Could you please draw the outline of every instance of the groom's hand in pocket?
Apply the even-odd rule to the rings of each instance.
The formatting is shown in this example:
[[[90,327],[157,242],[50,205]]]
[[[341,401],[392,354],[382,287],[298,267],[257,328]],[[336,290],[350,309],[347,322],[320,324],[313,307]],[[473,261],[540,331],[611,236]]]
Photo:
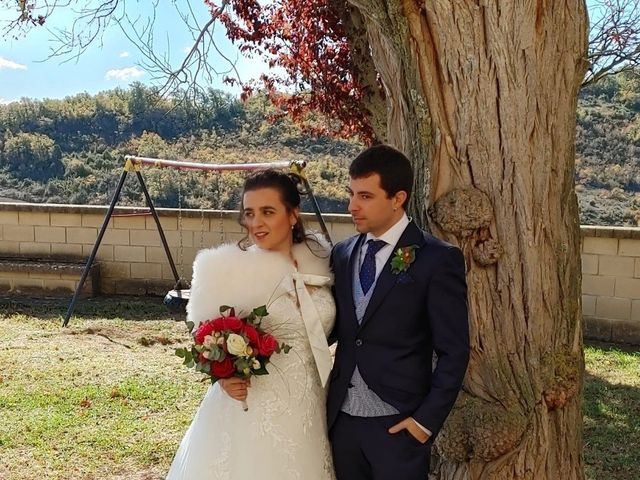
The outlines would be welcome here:
[[[248,389],[251,385],[250,380],[245,380],[235,377],[230,378],[217,380],[222,389],[232,398],[239,401],[243,401],[247,399]]]
[[[391,427],[388,431],[392,434],[396,434],[400,431],[405,430],[419,442],[423,444],[429,440],[430,436],[424,430],[420,428],[417,423],[412,417],[408,417]]]

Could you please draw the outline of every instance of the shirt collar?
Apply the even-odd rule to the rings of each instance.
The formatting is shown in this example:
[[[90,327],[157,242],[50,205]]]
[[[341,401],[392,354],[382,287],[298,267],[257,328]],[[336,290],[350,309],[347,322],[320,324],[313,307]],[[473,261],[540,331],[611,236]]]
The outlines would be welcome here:
[[[405,212],[400,220],[379,237],[375,237],[372,233],[367,233],[365,243],[369,240],[382,240],[389,245],[394,246],[398,243],[402,234],[410,222],[410,220]]]

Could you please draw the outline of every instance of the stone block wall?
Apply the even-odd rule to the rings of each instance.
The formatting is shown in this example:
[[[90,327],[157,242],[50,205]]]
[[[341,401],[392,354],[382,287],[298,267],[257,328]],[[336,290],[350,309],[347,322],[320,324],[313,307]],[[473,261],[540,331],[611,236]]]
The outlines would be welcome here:
[[[640,228],[622,228],[582,226],[582,302],[586,336],[607,341],[620,341],[640,344]],[[40,204],[0,203],[0,257],[14,257],[85,262],[93,248],[108,207]],[[109,224],[97,255],[100,266],[100,290],[105,294],[163,295],[173,287],[174,281],[153,217],[136,213],[146,209],[117,208]],[[214,211],[157,209],[176,266],[181,277],[190,281],[193,260],[200,249],[226,242],[236,242],[244,236],[234,211]],[[0,290],[20,290],[20,285],[30,288],[40,285],[46,290],[74,289],[77,278],[67,274],[64,278],[49,275],[47,279],[34,273],[23,272],[19,275],[0,271]],[[334,241],[339,241],[355,233],[348,215],[326,215],[325,220]],[[304,214],[305,221],[312,228],[319,228],[312,215]]]
[[[582,304],[585,321],[585,333],[587,337],[616,342],[640,343],[640,228],[596,227],[582,227]]]
[[[92,250],[108,209],[101,206],[77,206],[44,204],[0,203],[0,257],[10,257],[85,262]],[[142,215],[147,209],[115,208],[114,215],[109,222],[95,260],[100,263],[100,289],[104,294],[163,295],[176,283],[154,220],[150,214]],[[192,263],[199,250],[226,242],[236,242],[245,236],[237,220],[237,211],[215,211],[158,209],[159,218],[173,259],[180,277],[190,281],[192,273]],[[72,290],[75,283],[69,275],[65,277],[65,283],[51,281],[56,280],[34,272],[19,274],[5,272],[0,274],[0,287],[4,276],[5,290],[27,291],[35,285],[42,285],[45,290],[58,290],[65,285]],[[325,220],[333,238],[343,239],[353,231],[351,221],[345,216],[330,215]],[[305,214],[304,218],[310,228],[320,229],[314,216]]]

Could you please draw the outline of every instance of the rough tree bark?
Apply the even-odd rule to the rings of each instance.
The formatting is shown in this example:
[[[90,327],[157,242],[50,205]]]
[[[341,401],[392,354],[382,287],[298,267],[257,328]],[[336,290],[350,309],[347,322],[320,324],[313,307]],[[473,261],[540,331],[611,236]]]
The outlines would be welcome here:
[[[436,444],[437,460],[432,474],[438,479],[583,479],[580,397],[583,383],[582,326],[580,302],[579,230],[577,204],[573,187],[576,96],[587,66],[587,13],[583,0],[348,0],[361,16],[375,67],[384,85],[387,107],[387,141],[408,153],[419,172],[412,213],[437,235],[463,248],[467,262],[471,322],[472,356],[463,392]]]

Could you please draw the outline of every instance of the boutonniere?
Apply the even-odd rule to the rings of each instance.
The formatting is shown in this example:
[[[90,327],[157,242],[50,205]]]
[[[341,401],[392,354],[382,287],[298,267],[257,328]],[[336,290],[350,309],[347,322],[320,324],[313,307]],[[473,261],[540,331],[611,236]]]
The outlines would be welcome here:
[[[391,261],[391,270],[393,274],[398,274],[407,271],[411,264],[415,261],[416,255],[416,249],[419,248],[415,245],[410,245],[412,246],[402,247],[397,249]]]

